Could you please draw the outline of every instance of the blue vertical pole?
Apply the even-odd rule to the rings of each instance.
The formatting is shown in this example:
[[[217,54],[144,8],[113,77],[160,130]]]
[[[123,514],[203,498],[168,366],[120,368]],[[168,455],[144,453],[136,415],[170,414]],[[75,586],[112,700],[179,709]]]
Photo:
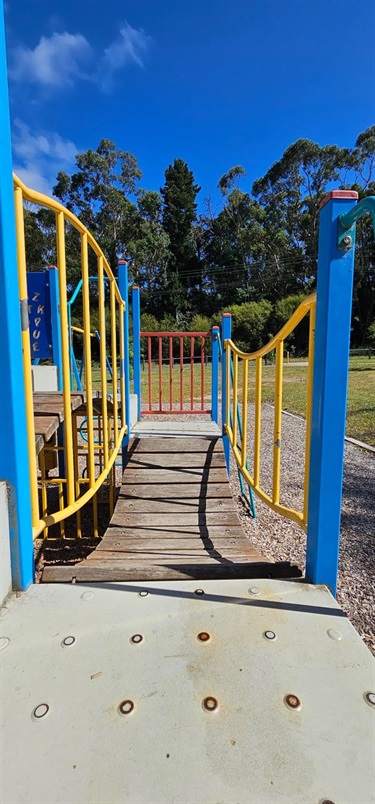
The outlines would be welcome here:
[[[141,372],[140,349],[140,333],[141,329],[140,312],[140,291],[138,286],[132,286],[132,315],[133,337],[133,358],[134,380],[134,392],[137,396],[137,417],[139,421],[141,418]]]
[[[220,331],[218,326],[214,326],[212,329],[212,366],[211,389],[211,419],[218,424],[218,397],[219,375],[219,335]]]
[[[306,577],[314,583],[326,584],[335,595],[336,591],[340,532],[340,522],[348,376],[354,264],[354,242],[349,250],[337,250],[338,218],[340,214],[348,212],[356,203],[357,194],[352,191],[331,191],[321,204],[319,237],[316,322],[313,388],[312,421],[309,486]]]
[[[9,496],[9,522],[13,588],[26,589],[34,578],[33,547],[31,513],[30,480],[28,458],[26,416],[21,335],[21,328],[28,329],[28,299],[22,299],[20,304],[17,277],[17,268],[10,125],[3,4],[0,0],[0,220],[0,291],[1,305],[0,328],[0,372],[2,391],[0,399],[0,479],[6,480]]]
[[[51,307],[52,340],[53,362],[57,367],[58,375],[58,390],[62,392],[62,354],[61,337],[60,314],[59,286],[58,281],[58,274],[56,266],[49,266],[49,283]]]
[[[127,428],[127,432],[123,438],[122,447],[122,459],[123,469],[125,468],[127,451],[130,437],[130,363],[129,340],[129,315],[128,292],[128,264],[124,261],[118,261],[118,283],[121,296],[125,303],[124,320],[124,365],[120,366],[121,376],[124,376],[125,384],[125,402],[126,410],[125,419]]]
[[[226,363],[227,359],[224,347],[224,341],[231,338],[231,314],[225,312],[222,317],[222,386],[221,390],[222,398],[222,430],[223,446],[225,457],[228,475],[230,474],[230,445],[228,436],[224,432],[224,424],[226,424],[226,394],[230,392],[227,388],[226,373]]]

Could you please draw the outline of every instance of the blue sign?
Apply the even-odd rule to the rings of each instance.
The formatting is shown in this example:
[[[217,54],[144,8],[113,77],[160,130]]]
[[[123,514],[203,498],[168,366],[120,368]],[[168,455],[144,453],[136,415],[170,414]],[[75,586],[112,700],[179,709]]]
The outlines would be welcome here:
[[[31,358],[37,360],[44,358],[52,358],[53,354],[52,347],[52,333],[51,310],[49,279],[49,273],[45,272],[27,272],[28,301],[29,323]]]

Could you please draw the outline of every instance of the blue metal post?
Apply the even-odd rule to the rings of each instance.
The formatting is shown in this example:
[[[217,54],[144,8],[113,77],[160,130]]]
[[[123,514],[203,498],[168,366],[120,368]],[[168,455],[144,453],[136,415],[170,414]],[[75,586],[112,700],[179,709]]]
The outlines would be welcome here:
[[[220,331],[218,326],[214,326],[212,329],[212,366],[211,389],[211,419],[218,424],[219,419],[218,416],[218,409],[219,363],[219,335]]]
[[[225,340],[231,339],[231,314],[225,312],[222,317],[222,382],[221,386],[222,404],[222,430],[223,446],[225,457],[228,475],[230,474],[230,445],[228,436],[224,432],[224,424],[226,424],[226,395],[227,391],[226,372],[226,355],[224,347]]]
[[[140,312],[140,291],[138,286],[132,286],[132,315],[133,337],[133,357],[134,379],[134,392],[137,396],[137,417],[139,421],[141,418],[141,371],[140,348],[140,333],[141,329]]]
[[[58,376],[58,390],[62,392],[62,357],[61,336],[60,313],[58,274],[56,266],[49,266],[49,284],[51,307],[52,340],[53,358],[53,363],[57,366]]]
[[[356,202],[357,194],[352,191],[331,191],[321,204],[319,240],[315,345],[309,490],[306,577],[314,583],[326,584],[335,595],[336,589],[340,533],[340,521],[348,375],[354,265],[354,242],[348,250],[337,250],[338,216],[349,211]]]
[[[125,468],[127,451],[130,437],[130,365],[129,342],[129,315],[128,292],[128,264],[124,261],[118,261],[118,282],[119,288],[122,298],[125,302],[124,321],[124,364],[120,366],[120,371],[125,380],[125,396],[126,414],[125,418],[127,427],[127,432],[123,438],[122,447],[122,459],[123,469]]]
[[[0,398],[0,479],[7,481],[9,496],[9,521],[13,588],[26,589],[34,578],[33,547],[31,515],[30,480],[28,460],[25,398],[22,356],[21,327],[28,329],[28,299],[23,299],[20,306],[17,276],[16,242],[12,171],[12,161],[4,22],[2,0],[0,0],[0,218],[0,291],[1,305],[0,328],[0,374],[2,390]]]

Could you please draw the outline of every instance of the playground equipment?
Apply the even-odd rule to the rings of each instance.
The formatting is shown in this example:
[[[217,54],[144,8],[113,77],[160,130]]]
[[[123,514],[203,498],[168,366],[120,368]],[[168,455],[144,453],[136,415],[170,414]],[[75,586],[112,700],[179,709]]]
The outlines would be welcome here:
[[[311,430],[313,368],[314,364],[314,341],[316,298],[315,293],[304,300],[284,327],[266,346],[251,354],[247,354],[239,350],[230,338],[230,318],[225,318],[226,382],[227,391],[226,396],[225,430],[240,472],[257,495],[276,512],[296,522],[306,529],[307,523]],[[309,313],[309,338],[307,392],[305,454],[304,499],[303,512],[299,512],[280,503],[281,433],[282,419],[282,390],[284,347],[284,341],[301,321]],[[276,348],[274,407],[272,496],[268,495],[260,486],[261,433],[262,381],[262,360]],[[253,465],[253,474],[249,472],[247,435],[249,368],[251,362],[255,362],[255,395]],[[242,414],[243,428],[238,427],[237,418],[234,414],[239,408],[238,396],[241,389],[242,400]],[[242,361],[242,377],[240,380],[239,361]],[[232,386],[232,401],[230,392]]]
[[[23,204],[28,201],[53,210],[56,215],[56,230],[60,319],[61,364],[57,367],[61,375],[64,428],[64,442],[62,446],[48,438],[41,451],[63,451],[65,475],[52,480],[59,485],[61,506],[58,512],[48,513],[45,476],[42,457],[42,513],[39,508],[37,470],[35,460],[35,435],[34,408],[31,381],[31,354],[28,328],[22,332],[26,402],[33,533],[35,537],[79,510],[85,503],[94,497],[95,521],[97,517],[95,502],[96,492],[110,474],[114,486],[112,468],[126,431],[126,413],[124,358],[124,314],[125,306],[115,278],[103,253],[89,232],[74,215],[57,202],[27,188],[19,179],[15,178],[15,205],[17,225],[18,271],[22,299],[27,298],[26,261]],[[83,317],[84,321],[83,335],[85,363],[85,395],[78,406],[72,409],[71,383],[70,337],[68,315],[65,246],[65,227],[67,222],[79,232],[81,240]],[[95,405],[91,361],[90,299],[88,266],[90,247],[96,256],[99,305],[100,359],[100,394],[95,394],[100,402],[98,414],[102,421],[102,426],[96,429],[100,439],[94,437],[94,415],[99,405]],[[108,399],[107,362],[107,353],[105,323],[105,274],[109,287],[111,322],[111,399]],[[87,445],[82,446],[87,455],[86,476],[82,478],[79,471],[79,447],[77,439],[77,416],[84,413],[87,418]],[[100,450],[103,460],[103,469],[97,477],[95,467],[95,450]],[[117,355],[119,355],[120,367],[119,384],[117,377]],[[63,501],[61,489],[64,484],[66,491],[66,505]],[[116,333],[116,309],[119,317],[119,334]],[[81,485],[88,487],[81,495]]]
[[[308,300],[276,338],[273,495],[266,494],[260,475],[261,353],[243,354],[230,339],[230,316],[222,321],[221,422],[219,415],[219,336],[212,334],[212,392],[210,409],[202,381],[196,406],[210,411],[211,421],[171,422],[171,411],[184,409],[185,397],[167,395],[167,417],[159,384],[158,409],[164,412],[158,435],[143,437],[155,424],[141,414],[139,293],[133,292],[133,316],[139,335],[134,341],[134,379],[139,422],[131,424],[127,265],[119,263],[118,283],[99,246],[81,223],[58,203],[12,179],[3,27],[0,31],[0,125],[1,135],[0,212],[0,288],[3,307],[0,319],[0,371],[6,392],[2,394],[0,470],[1,530],[1,578],[3,599],[12,587],[24,593],[9,599],[1,618],[0,648],[2,661],[4,740],[1,754],[3,802],[175,802],[291,802],[357,804],[373,801],[371,738],[375,699],[371,656],[329,592],[336,588],[352,286],[356,219],[375,210],[375,198],[358,203],[353,191],[332,191],[322,203],[317,298]],[[59,291],[58,337],[62,346],[52,351],[62,390],[40,395],[33,393],[23,213],[24,200],[49,207],[56,213],[57,267],[53,272]],[[308,402],[304,508],[300,512],[283,505],[279,497],[281,433],[282,348],[285,336],[305,311],[310,317]],[[85,563],[49,568],[42,584],[33,583],[33,540],[95,499],[108,477],[114,487],[113,466],[120,449],[124,464],[123,483],[107,534]],[[307,531],[307,577],[288,564],[282,568],[258,555],[236,522],[227,478],[231,449],[242,478],[277,513],[299,522]],[[81,238],[84,360],[81,391],[71,392],[71,363],[66,282],[65,228],[75,226]],[[88,249],[93,251],[97,267],[100,356],[98,388],[93,385]],[[248,365],[255,361],[254,461],[248,453]],[[48,453],[58,465],[59,510],[50,512],[47,491]],[[190,375],[187,404],[195,411],[195,389]],[[87,443],[78,437],[82,418],[87,422]],[[106,304],[111,328],[106,337]],[[108,380],[107,356],[113,373]]]

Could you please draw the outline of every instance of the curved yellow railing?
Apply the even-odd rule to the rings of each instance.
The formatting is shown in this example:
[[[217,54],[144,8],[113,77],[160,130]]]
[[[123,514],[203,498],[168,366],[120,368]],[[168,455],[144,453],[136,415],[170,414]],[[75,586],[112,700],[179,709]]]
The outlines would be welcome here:
[[[246,481],[260,498],[276,512],[296,522],[306,529],[307,519],[311,428],[312,392],[314,349],[316,295],[312,294],[305,299],[275,337],[270,340],[264,347],[250,354],[240,351],[232,340],[225,340],[224,345],[227,357],[226,364],[226,419],[224,429],[228,436],[238,467]],[[309,331],[305,455],[303,512],[298,511],[280,503],[281,430],[282,418],[282,392],[284,341],[306,315],[310,316]],[[261,416],[262,394],[262,358],[276,350],[274,406],[273,459],[272,486],[272,497],[262,488],[260,482],[261,464]],[[255,362],[254,442],[253,473],[250,474],[247,453],[248,425],[248,385],[249,375],[248,368],[251,361]],[[237,424],[237,411],[239,388],[239,360],[242,360],[242,438],[239,434]],[[231,395],[231,361],[233,361],[233,382]],[[233,414],[230,418],[231,402],[233,406]]]
[[[113,500],[114,473],[113,469],[116,457],[126,430],[124,360],[124,333],[123,314],[125,306],[112,270],[103,252],[92,235],[76,216],[57,201],[27,187],[18,177],[14,175],[18,268],[21,308],[23,353],[28,434],[28,445],[31,487],[33,536],[47,535],[49,527],[80,511],[84,504],[94,497],[94,532],[97,533],[97,519],[96,494],[106,478],[110,477],[110,500]],[[57,265],[60,302],[60,311],[62,364],[61,368],[64,417],[64,445],[65,477],[46,478],[44,451],[62,449],[56,446],[45,447],[39,459],[39,477],[35,449],[35,432],[28,316],[27,267],[24,216],[24,201],[49,209],[55,213]],[[79,444],[77,432],[77,416],[72,411],[67,304],[67,286],[65,232],[66,221],[79,232],[81,240],[81,264],[85,374],[84,378],[85,410],[83,414],[87,419],[87,448]],[[96,410],[100,403],[99,441],[95,436],[93,386],[90,335],[89,247],[96,257],[99,295],[100,371],[100,402],[96,400]],[[108,389],[106,366],[107,349],[104,274],[109,279],[110,350],[112,366],[112,387]],[[50,483],[59,484],[60,510],[54,513],[48,513],[46,486]],[[87,475],[81,478],[81,457],[87,461]],[[100,452],[99,473],[96,472],[95,457]],[[116,331],[116,309],[118,309],[119,331]],[[117,373],[117,355],[120,363],[119,384]],[[88,489],[81,495],[81,485],[87,485]],[[80,516],[77,516],[78,534],[80,536]],[[64,502],[63,486],[66,498]]]

